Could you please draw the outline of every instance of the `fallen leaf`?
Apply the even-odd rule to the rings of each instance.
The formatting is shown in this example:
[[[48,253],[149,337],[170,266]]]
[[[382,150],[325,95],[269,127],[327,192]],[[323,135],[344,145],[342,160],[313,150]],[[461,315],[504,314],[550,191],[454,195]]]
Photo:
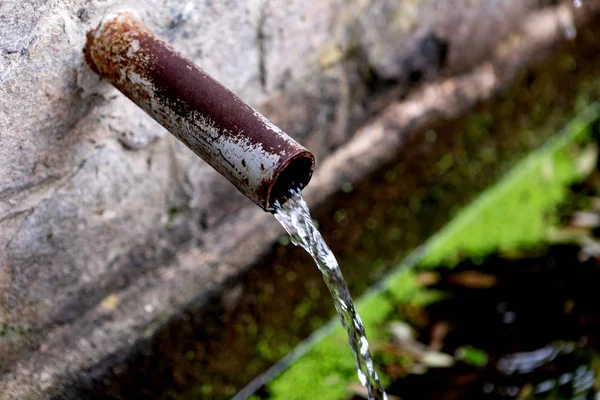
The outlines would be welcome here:
[[[107,313],[113,312],[116,308],[120,301],[119,297],[115,294],[111,294],[102,300],[102,301],[99,306],[100,312]]]
[[[600,216],[597,212],[587,211],[579,211],[572,214],[569,225],[573,227],[578,228],[592,229],[600,226]]]
[[[400,321],[395,321],[388,324],[388,329],[392,335],[394,339],[399,342],[402,342],[410,340],[414,340],[415,336],[415,332],[413,328],[408,324],[404,322]]]
[[[443,347],[444,340],[449,332],[451,328],[449,323],[445,321],[442,321],[435,323],[431,330],[431,337],[429,346],[430,350],[436,351],[440,351]]]
[[[420,272],[417,276],[417,282],[422,286],[430,286],[435,284],[439,282],[440,278],[440,274],[438,272],[428,271],[423,271],[425,272]]]
[[[421,362],[429,367],[436,368],[447,368],[453,366],[455,362],[454,357],[446,353],[430,351],[427,351],[422,355]]]
[[[492,287],[496,285],[497,281],[496,277],[493,275],[480,272],[476,271],[466,271],[451,275],[449,279],[450,282],[456,284],[466,287],[476,289],[483,289]]]

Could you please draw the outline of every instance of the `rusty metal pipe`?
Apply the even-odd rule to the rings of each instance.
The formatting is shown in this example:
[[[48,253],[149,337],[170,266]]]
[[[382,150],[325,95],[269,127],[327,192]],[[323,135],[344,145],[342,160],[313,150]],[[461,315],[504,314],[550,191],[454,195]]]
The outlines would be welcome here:
[[[314,156],[306,149],[227,89],[152,33],[147,27],[127,13],[106,15],[97,27],[88,33],[85,49],[86,61],[94,71],[110,82],[232,183],[245,195],[266,211],[274,212],[275,202],[284,203],[291,190],[304,188],[310,180],[314,166]]]

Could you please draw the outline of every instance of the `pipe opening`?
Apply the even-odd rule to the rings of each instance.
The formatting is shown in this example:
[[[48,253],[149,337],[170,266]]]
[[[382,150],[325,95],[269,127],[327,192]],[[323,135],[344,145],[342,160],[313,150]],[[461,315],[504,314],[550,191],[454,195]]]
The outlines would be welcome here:
[[[294,159],[289,162],[277,175],[275,180],[272,184],[267,199],[267,211],[272,212],[276,212],[275,205],[277,201],[280,205],[286,202],[294,192],[301,190],[308,184],[311,178],[314,166],[314,159],[311,153],[302,153]]]

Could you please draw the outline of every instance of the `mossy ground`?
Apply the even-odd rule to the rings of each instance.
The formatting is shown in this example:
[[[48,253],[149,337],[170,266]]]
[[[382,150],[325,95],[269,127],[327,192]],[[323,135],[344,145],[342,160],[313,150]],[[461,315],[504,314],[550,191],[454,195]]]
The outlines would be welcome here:
[[[554,211],[567,195],[570,185],[586,176],[597,164],[597,151],[589,139],[599,114],[598,106],[590,106],[557,137],[541,149],[533,153],[517,165],[509,174],[479,197],[462,211],[421,249],[417,262],[413,259],[410,265],[403,265],[385,281],[382,287],[357,301],[357,308],[362,317],[371,340],[378,340],[384,333],[382,329],[392,311],[402,304],[434,300],[435,296],[421,288],[412,270],[406,267],[432,267],[442,265],[453,265],[463,257],[478,258],[497,251],[506,252],[531,248],[544,244],[548,230],[556,221]],[[269,383],[267,391],[270,399],[342,399],[347,397],[349,383],[356,380],[353,358],[347,344],[344,331],[338,326],[313,346],[278,377]]]
[[[561,203],[569,191],[569,184],[586,176],[595,165],[597,154],[596,144],[588,141],[598,109],[594,106],[585,111],[582,116],[571,123],[564,134],[542,149],[530,155],[500,182],[488,190],[470,205],[429,241],[425,258],[420,262],[421,266],[435,267],[444,264],[454,265],[463,257],[476,258],[485,256],[493,252],[507,252],[534,247],[544,242],[550,226],[556,222],[555,208]]]

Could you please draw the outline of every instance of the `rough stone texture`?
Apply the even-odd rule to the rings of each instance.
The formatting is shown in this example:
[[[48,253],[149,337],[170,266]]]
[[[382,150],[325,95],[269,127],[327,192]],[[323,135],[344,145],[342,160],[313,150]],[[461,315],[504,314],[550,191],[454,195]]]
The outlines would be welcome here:
[[[392,101],[407,94],[419,83],[473,71],[475,80],[427,89],[383,113],[382,121],[399,121],[407,126],[394,130],[404,134],[430,118],[429,111],[452,105],[449,115],[464,112],[474,102],[494,94],[507,75],[496,68],[516,69],[528,48],[508,46],[512,39],[541,32],[542,46],[573,34],[578,17],[599,9],[595,0],[578,9],[569,3],[551,7],[554,1],[424,0],[325,0],[320,2],[263,0],[252,1],[158,0],[135,3],[93,0],[5,0],[0,3],[0,375],[0,398],[47,397],[83,369],[111,354],[125,351],[190,301],[199,301],[251,262],[281,233],[276,223],[124,97],[92,73],[84,63],[82,51],[86,33],[105,13],[128,8],[163,38],[317,154],[317,176],[311,198],[320,200],[344,179],[357,178],[386,159],[368,156],[369,142],[384,147],[386,155],[402,144],[402,135],[388,132],[399,124],[368,125],[347,148],[328,160],[327,156],[352,138],[358,127]],[[528,17],[544,6],[552,18],[544,25],[527,25]],[[360,153],[351,170],[335,175],[336,167]],[[520,50],[498,58],[498,64],[478,66],[496,52]],[[327,160],[328,172],[319,174],[319,161]]]

